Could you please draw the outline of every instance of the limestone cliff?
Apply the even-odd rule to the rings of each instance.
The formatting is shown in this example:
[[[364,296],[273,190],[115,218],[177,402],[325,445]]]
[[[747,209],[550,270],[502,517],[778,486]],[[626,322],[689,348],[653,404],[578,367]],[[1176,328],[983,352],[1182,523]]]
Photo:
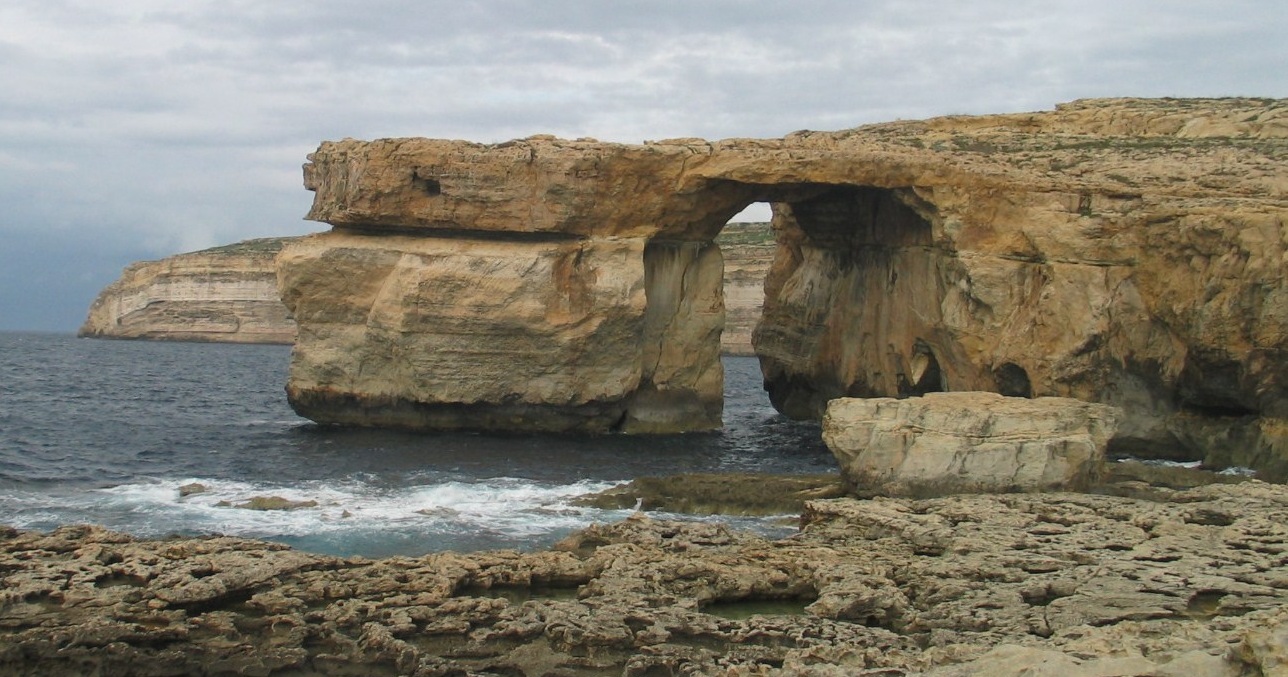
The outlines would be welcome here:
[[[293,405],[315,420],[425,427],[504,427],[516,429],[693,430],[718,426],[718,328],[726,305],[716,289],[723,258],[710,244],[729,218],[751,202],[771,202],[778,246],[755,344],[775,406],[794,416],[815,417],[837,396],[899,396],[939,390],[988,390],[1010,395],[1062,396],[1117,405],[1126,412],[1116,443],[1120,449],[1254,465],[1285,459],[1288,373],[1288,241],[1288,101],[1267,99],[1159,100],[1082,100],[1045,112],[895,122],[836,132],[796,132],[781,139],[675,140],[629,145],[536,137],[495,145],[428,139],[347,140],[322,144],[305,167],[305,184],[316,196],[309,216],[335,228],[286,248],[279,260],[283,297],[301,325],[288,388]]]
[[[774,257],[775,245],[769,223],[729,223],[716,239],[724,259],[724,280],[723,289],[726,320],[721,337],[722,352],[733,355],[753,355],[752,333],[761,316],[765,300],[764,283]]]
[[[280,301],[274,262],[277,251],[293,238],[264,238],[130,265],[119,280],[101,292],[80,332],[81,336],[226,342],[291,343],[295,338],[295,324]],[[723,286],[727,312],[720,350],[731,355],[752,355],[751,334],[763,308],[765,275],[773,259],[774,246],[768,223],[731,223],[722,234],[721,246],[727,260]]]
[[[104,289],[92,304],[86,321],[79,331],[80,336],[107,338],[132,338],[253,343],[292,343],[296,328],[281,301],[277,286],[274,258],[289,238],[265,238],[129,265],[119,279]]]

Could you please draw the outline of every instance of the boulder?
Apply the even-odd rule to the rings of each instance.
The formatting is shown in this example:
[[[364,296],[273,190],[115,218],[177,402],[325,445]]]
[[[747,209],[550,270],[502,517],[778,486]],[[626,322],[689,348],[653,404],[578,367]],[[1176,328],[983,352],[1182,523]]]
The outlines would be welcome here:
[[[247,500],[236,504],[226,500],[222,500],[215,504],[216,507],[225,507],[261,511],[284,511],[315,507],[319,504],[314,500],[293,500],[278,496],[253,496]]]
[[[843,479],[856,493],[868,495],[917,496],[972,493],[1084,489],[1101,477],[1106,445],[1114,431],[1120,413],[1110,406],[1052,397],[1029,399],[1003,396],[986,392],[953,392],[904,399],[882,398],[840,398],[830,403],[823,424],[823,439],[839,462]]]

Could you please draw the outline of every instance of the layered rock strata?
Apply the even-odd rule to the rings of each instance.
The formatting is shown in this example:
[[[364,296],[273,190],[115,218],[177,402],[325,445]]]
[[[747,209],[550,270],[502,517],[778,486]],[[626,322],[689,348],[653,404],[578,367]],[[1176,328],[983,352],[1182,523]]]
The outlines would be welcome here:
[[[103,289],[93,303],[78,335],[100,338],[181,340],[244,343],[292,343],[296,327],[281,301],[277,285],[275,257],[288,238],[265,238],[129,265],[118,280]]]
[[[475,420],[516,429],[693,430],[718,426],[718,330],[725,307],[716,287],[722,257],[707,248],[730,216],[756,200],[772,203],[778,254],[766,282],[766,310],[754,340],[774,405],[794,417],[821,417],[827,401],[842,396],[905,396],[934,391],[982,390],[1015,396],[1060,396],[1115,405],[1124,410],[1117,450],[1288,470],[1286,222],[1288,204],[1288,101],[1267,99],[1169,100],[1082,100],[1045,112],[897,122],[832,133],[798,132],[779,139],[675,140],[629,145],[536,137],[495,145],[424,139],[325,142],[309,159],[304,182],[316,194],[309,217],[335,227],[283,253],[283,295],[302,327],[289,385],[292,402],[316,421],[437,427]]]
[[[263,343],[293,343],[296,327],[280,300],[274,256],[290,238],[264,238],[130,265],[119,279],[102,291],[93,304],[79,335],[92,337]],[[720,245],[726,261],[723,290],[727,312],[720,345],[726,355],[752,355],[751,334],[764,306],[763,282],[773,258],[774,244],[768,223],[730,223],[723,232]]]
[[[903,399],[885,398],[838,398],[830,402],[823,420],[823,439],[838,461],[841,475],[852,491],[861,495],[924,496],[990,492],[1085,490],[1102,477],[1107,443],[1115,431],[1120,412],[1113,407],[1064,398],[1018,398],[983,392],[952,392]]]
[[[716,239],[724,260],[723,290],[726,318],[721,337],[722,351],[726,354],[747,356],[755,354],[751,338],[763,311],[765,297],[764,284],[774,258],[775,244],[769,223],[729,223]]]
[[[1154,490],[1154,501],[1084,494],[1015,494],[934,499],[825,500],[807,503],[800,534],[777,542],[729,531],[719,525],[656,521],[643,515],[576,533],[551,551],[454,553],[376,560],[315,556],[260,542],[223,537],[143,541],[91,527],[65,527],[49,534],[0,530],[0,673],[29,675],[422,675],[943,675],[994,674],[1242,676],[1280,674],[1288,629],[1288,487],[1248,482],[1178,491]]]

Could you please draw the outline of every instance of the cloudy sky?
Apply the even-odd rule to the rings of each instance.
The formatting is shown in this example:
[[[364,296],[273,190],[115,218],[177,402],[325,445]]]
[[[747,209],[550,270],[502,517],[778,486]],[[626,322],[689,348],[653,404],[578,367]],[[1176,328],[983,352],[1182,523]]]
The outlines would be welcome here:
[[[370,0],[362,3],[327,0],[3,0],[0,20],[0,330],[75,331],[94,296],[130,262],[261,236],[299,234],[326,228],[301,220],[312,196],[301,185],[300,165],[322,139],[427,136],[494,142],[540,133],[628,142],[670,137],[780,136],[797,129],[834,130],[879,121],[947,114],[1041,110],[1074,98],[1100,96],[1288,96],[1288,3],[1254,0],[931,1],[927,0]]]

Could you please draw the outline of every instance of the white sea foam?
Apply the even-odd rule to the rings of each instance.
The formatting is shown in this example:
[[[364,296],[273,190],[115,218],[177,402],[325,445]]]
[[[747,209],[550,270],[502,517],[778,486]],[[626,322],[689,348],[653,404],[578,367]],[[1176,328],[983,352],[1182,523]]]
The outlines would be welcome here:
[[[1145,459],[1129,456],[1123,456],[1115,460],[1120,463],[1138,463],[1144,465],[1149,465],[1165,467],[1176,467],[1190,469],[1199,469],[1202,465],[1202,461],[1176,461],[1160,459]]]
[[[1143,459],[1127,456],[1116,459],[1119,463],[1137,463],[1165,467],[1176,467],[1190,469],[1203,469],[1203,461],[1175,461],[1156,459]],[[1216,474],[1252,477],[1256,475],[1256,470],[1251,468],[1239,466],[1232,466],[1216,471]]]
[[[219,533],[255,537],[293,536],[302,537],[340,531],[388,531],[411,530],[431,532],[485,531],[511,537],[525,537],[561,529],[576,528],[614,513],[571,505],[569,498],[610,488],[616,483],[587,481],[551,486],[513,478],[496,478],[474,482],[451,482],[395,488],[381,487],[358,480],[305,483],[291,486],[190,477],[131,483],[64,496],[58,505],[38,506],[28,501],[22,526],[34,526],[47,522],[91,521],[143,535],[158,535],[174,531]],[[254,510],[235,507],[253,498],[269,496],[300,502],[312,501],[317,505],[287,510]],[[206,490],[180,497],[179,486],[200,483]]]
[[[451,481],[389,488],[360,478],[336,482],[315,482],[292,485],[189,477],[150,480],[64,494],[55,498],[48,494],[2,495],[0,502],[22,503],[22,510],[6,510],[16,517],[10,523],[19,528],[46,529],[69,523],[94,523],[143,537],[210,533],[281,540],[310,549],[342,555],[360,551],[393,554],[448,549],[505,547],[551,541],[560,535],[596,522],[618,521],[630,514],[631,510],[604,510],[574,505],[571,498],[611,488],[614,482],[582,481],[566,484],[544,484],[522,479],[502,477],[472,482]],[[786,531],[771,518],[708,517],[653,513],[655,518],[716,521],[769,534]],[[293,501],[314,501],[317,505],[287,510],[255,510],[235,507],[253,498],[274,496]],[[181,497],[180,486],[201,484],[206,489]]]

